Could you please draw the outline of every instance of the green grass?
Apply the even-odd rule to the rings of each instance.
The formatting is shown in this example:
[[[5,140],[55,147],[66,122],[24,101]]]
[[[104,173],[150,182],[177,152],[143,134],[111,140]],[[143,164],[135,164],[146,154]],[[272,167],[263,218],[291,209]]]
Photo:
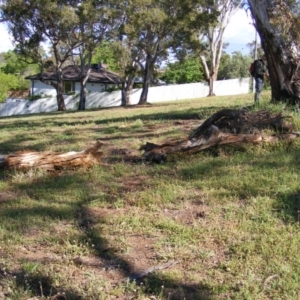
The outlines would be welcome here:
[[[54,174],[39,170],[30,170],[26,172],[0,170],[0,299],[182,299],[300,299],[299,215],[300,205],[299,173],[300,169],[299,141],[269,145],[226,146],[197,153],[172,155],[163,165],[147,164],[138,159],[142,154],[138,148],[146,142],[160,143],[184,139],[204,120],[222,108],[250,107],[253,102],[253,94],[243,96],[206,98],[138,107],[104,109],[82,112],[72,112],[0,118],[0,155],[27,149],[42,151],[79,151],[88,147],[98,140],[104,142],[102,164],[89,169],[66,170]],[[269,105],[270,94],[265,91],[260,108],[277,112],[284,111],[299,128],[300,120],[299,114],[283,105]],[[125,279],[130,275],[170,261],[177,261],[172,267],[150,273],[141,280],[131,282]],[[137,159],[128,160],[123,153],[129,153]]]

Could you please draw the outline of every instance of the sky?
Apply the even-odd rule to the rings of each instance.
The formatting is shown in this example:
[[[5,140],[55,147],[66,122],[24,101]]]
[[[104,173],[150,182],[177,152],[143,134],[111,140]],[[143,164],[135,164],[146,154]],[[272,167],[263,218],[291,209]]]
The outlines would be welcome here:
[[[240,10],[231,18],[229,23],[225,30],[224,37],[224,42],[229,43],[229,45],[226,49],[226,53],[230,54],[236,51],[240,51],[244,55],[249,54],[250,49],[246,45],[251,42],[255,40],[255,29],[251,24],[252,20],[251,19],[244,10]],[[13,49],[12,40],[6,28],[5,24],[0,23],[0,52],[6,52]]]
[[[252,42],[255,40],[255,36],[256,32],[254,27],[252,24],[252,20],[249,14],[248,15],[244,9],[240,9],[231,17],[230,21],[225,30],[224,35],[224,42],[230,44],[226,49],[226,53],[230,54],[236,51],[240,51],[244,55],[249,54],[250,50],[247,44]],[[259,43],[259,36],[258,41]]]
[[[13,49],[12,41],[8,32],[5,25],[2,23],[0,23],[0,53],[2,52],[6,52]]]

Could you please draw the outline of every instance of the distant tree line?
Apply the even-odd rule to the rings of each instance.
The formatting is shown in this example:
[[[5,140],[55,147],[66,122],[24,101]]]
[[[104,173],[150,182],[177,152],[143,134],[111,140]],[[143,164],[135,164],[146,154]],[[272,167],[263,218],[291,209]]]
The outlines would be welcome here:
[[[160,73],[159,78],[163,80],[167,83],[178,84],[198,82],[202,82],[206,81],[202,63],[199,57],[189,58],[187,57],[181,61],[171,62],[173,63],[168,63],[163,72]],[[238,78],[245,78],[249,77],[249,66],[253,59],[250,55],[244,55],[240,52],[235,52],[231,55],[223,51],[223,53],[220,62],[217,78],[217,80],[231,79]]]

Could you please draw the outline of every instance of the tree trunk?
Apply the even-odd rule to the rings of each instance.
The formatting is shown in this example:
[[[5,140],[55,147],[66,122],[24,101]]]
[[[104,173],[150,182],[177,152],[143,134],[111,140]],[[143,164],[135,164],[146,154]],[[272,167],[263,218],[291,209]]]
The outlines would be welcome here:
[[[207,96],[215,96],[214,89],[214,82],[216,79],[216,75],[218,71],[215,71],[214,65],[212,63],[211,69],[210,71],[207,65],[206,59],[204,56],[200,56],[201,61],[204,71],[205,76],[208,84],[209,90],[209,92]]]
[[[214,80],[212,76],[210,76],[208,82],[209,88],[209,92],[208,96],[215,96],[214,89]]]
[[[261,40],[261,44],[267,58],[272,94],[272,100],[276,102],[281,101],[287,102],[293,104],[299,103],[300,97],[300,70],[299,66],[300,56],[300,44],[299,39],[294,39],[294,33],[299,30],[295,27],[295,19],[285,1],[280,1],[268,0],[264,1],[254,0],[248,0],[250,10],[255,23],[256,28]]]
[[[76,68],[78,74],[80,79],[80,98],[78,107],[78,111],[84,111],[86,108],[86,85],[90,75],[91,71],[91,64],[92,54],[90,51],[86,51],[88,53],[85,53],[86,48],[84,47],[86,47],[84,44],[83,46],[79,53],[80,65],[80,66],[77,65],[75,60],[73,57],[73,63]],[[86,64],[88,69],[86,73],[85,74]]]
[[[143,86],[142,91],[139,102],[139,103],[137,104],[142,105],[147,103],[148,92],[149,88],[149,82],[143,82]]]
[[[84,111],[86,107],[86,91],[85,86],[82,81],[81,83],[80,98],[78,107],[78,111]]]
[[[134,78],[135,78],[134,74],[130,75],[129,75],[127,79],[122,85],[122,97],[121,106],[126,106],[130,105],[130,98],[133,87],[134,82]]]
[[[209,91],[208,96],[215,96],[214,89],[214,81],[216,81],[220,64],[223,48],[224,33],[227,26],[232,15],[234,15],[239,8],[242,1],[222,0],[216,0],[218,1],[213,1],[215,9],[219,12],[218,23],[213,26],[208,27],[205,33],[207,40],[209,48],[209,62],[210,66],[208,68],[206,58],[202,55],[200,56],[205,75],[209,86]]]
[[[81,80],[80,82],[81,86],[80,95],[80,99],[78,109],[78,111],[84,111],[86,107],[86,84],[90,75],[91,71],[91,68],[89,68],[85,77],[83,77],[84,71],[84,65],[82,62],[81,67],[80,74]]]
[[[62,71],[61,67],[58,67],[57,70],[57,83],[56,87],[57,95],[57,101],[58,111],[65,111],[66,109],[65,103],[64,101],[63,88],[63,84]]]
[[[140,99],[138,104],[141,105],[146,103],[147,102],[148,92],[152,74],[153,67],[151,61],[151,57],[148,53],[147,58],[144,71],[143,84],[142,92],[140,98]]]

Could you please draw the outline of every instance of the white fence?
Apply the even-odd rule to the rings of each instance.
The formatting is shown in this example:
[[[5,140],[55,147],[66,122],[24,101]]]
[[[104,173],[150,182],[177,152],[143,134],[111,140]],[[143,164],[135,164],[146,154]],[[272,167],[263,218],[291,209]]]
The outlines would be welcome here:
[[[207,84],[199,83],[192,83],[190,84],[162,86],[149,88],[148,97],[148,103],[156,103],[166,101],[172,101],[188,99],[192,99],[206,97],[208,94],[208,88]],[[7,116],[57,111],[57,106],[56,97],[50,97],[32,101],[16,99],[7,99],[5,103],[0,104],[0,116]],[[218,96],[245,94],[249,93],[250,82],[249,78],[245,78],[241,79],[235,79],[219,81],[214,82],[214,93]],[[121,105],[121,91],[115,91],[113,92],[94,92],[87,95],[86,108],[112,107]],[[66,110],[77,110],[79,101],[79,96],[69,96],[65,97]],[[134,105],[138,103],[142,89],[133,89],[131,96],[131,105]]]

